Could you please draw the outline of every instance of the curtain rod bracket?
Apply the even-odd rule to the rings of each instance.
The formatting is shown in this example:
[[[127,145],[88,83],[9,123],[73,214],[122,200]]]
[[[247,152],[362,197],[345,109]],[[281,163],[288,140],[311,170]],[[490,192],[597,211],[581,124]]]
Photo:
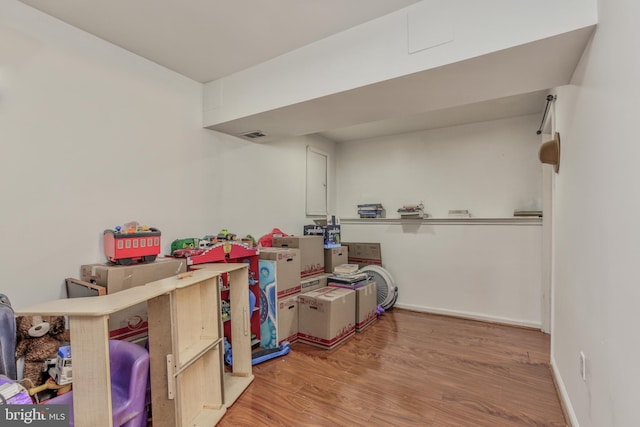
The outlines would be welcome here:
[[[545,109],[543,115],[542,121],[539,128],[536,133],[539,136],[542,132],[542,128],[544,125],[548,111],[549,106],[551,102],[557,100],[557,95],[552,95],[550,94],[546,96],[547,105],[546,103]]]

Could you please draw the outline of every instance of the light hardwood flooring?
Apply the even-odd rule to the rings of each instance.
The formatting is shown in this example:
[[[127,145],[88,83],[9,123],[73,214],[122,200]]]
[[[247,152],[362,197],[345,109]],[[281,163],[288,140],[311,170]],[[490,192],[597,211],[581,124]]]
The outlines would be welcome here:
[[[328,351],[300,343],[293,344],[290,354],[253,366],[255,380],[227,412],[219,425],[224,426],[447,426],[475,427],[480,426],[567,426],[553,382],[549,365],[549,336],[534,330],[408,311],[396,308],[384,314],[368,329],[334,350]]]

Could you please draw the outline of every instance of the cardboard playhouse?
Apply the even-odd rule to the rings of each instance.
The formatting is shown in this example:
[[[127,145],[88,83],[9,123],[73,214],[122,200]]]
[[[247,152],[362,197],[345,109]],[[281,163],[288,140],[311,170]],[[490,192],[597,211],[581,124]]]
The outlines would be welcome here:
[[[186,271],[187,266],[184,259],[168,258],[158,258],[154,262],[134,264],[125,266],[110,264],[90,264],[82,265],[80,269],[80,280],[67,279],[66,283],[68,298],[78,297],[95,296],[113,293],[177,275]],[[136,342],[146,339],[148,331],[147,303],[143,302],[111,314],[108,323],[110,339],[118,339]]]

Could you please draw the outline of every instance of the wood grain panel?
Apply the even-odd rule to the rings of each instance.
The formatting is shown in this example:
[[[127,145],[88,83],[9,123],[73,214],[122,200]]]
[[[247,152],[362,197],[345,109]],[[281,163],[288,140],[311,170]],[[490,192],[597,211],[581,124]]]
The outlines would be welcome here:
[[[290,354],[254,366],[255,381],[234,404],[220,422],[220,426],[438,426],[442,427],[489,426],[567,426],[549,368],[549,336],[536,330],[395,309],[382,315],[374,325],[337,348],[328,351],[300,343],[293,344]]]

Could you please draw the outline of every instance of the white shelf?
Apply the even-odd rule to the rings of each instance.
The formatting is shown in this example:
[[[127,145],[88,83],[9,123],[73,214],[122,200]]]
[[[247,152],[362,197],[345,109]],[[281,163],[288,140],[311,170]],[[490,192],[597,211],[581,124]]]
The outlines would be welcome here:
[[[347,218],[340,218],[341,224],[377,224],[381,225],[398,224],[409,224],[444,225],[542,225],[542,218],[538,217],[516,217],[494,218],[472,218],[415,218]]]

